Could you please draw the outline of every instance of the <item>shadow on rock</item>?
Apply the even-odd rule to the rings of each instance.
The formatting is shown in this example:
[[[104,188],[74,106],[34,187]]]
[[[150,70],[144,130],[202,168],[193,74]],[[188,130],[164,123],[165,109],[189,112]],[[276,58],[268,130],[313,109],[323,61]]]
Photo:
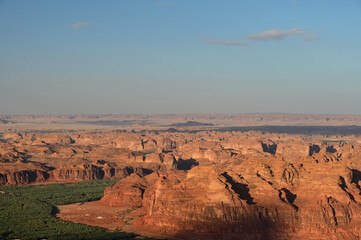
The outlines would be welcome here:
[[[242,216],[242,218],[237,221],[213,221],[207,222],[201,221],[192,223],[192,228],[195,229],[191,231],[187,230],[181,231],[176,234],[172,235],[169,239],[194,239],[228,240],[276,240],[283,238],[277,234],[277,229],[283,226],[280,222],[276,222],[268,216],[264,215],[259,212],[258,216],[252,214],[248,216]]]

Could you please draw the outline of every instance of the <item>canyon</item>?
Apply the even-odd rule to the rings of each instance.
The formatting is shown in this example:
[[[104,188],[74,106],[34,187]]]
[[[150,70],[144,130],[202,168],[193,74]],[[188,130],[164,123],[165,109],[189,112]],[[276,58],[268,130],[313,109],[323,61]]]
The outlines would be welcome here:
[[[146,236],[173,239],[361,239],[361,207],[361,138],[357,131],[357,126],[329,125],[309,127],[287,125],[283,126],[264,126],[260,129],[246,129],[211,121],[193,120],[177,120],[150,128],[135,121],[116,129],[100,129],[55,132],[12,130],[3,131],[0,143],[0,185],[18,185],[86,181],[100,179],[121,178],[116,184],[106,189],[100,201],[60,206],[57,216],[62,219],[112,229],[132,232]],[[347,116],[343,119],[353,119]]]

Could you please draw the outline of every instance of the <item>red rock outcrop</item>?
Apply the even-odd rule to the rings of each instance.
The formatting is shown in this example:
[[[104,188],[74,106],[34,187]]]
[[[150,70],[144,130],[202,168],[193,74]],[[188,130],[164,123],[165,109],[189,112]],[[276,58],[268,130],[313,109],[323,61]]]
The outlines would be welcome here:
[[[99,203],[109,206],[136,208],[140,215],[134,214],[134,226],[143,231],[156,233],[168,238],[189,239],[335,239],[357,239],[361,237],[359,226],[361,222],[361,161],[361,145],[360,138],[353,136],[336,136],[326,137],[322,135],[307,137],[300,135],[279,134],[260,131],[225,131],[208,131],[191,132],[163,131],[144,131],[140,133],[119,131],[97,132],[41,133],[4,133],[0,145],[0,185],[17,185],[37,183],[82,181],[109,178],[124,178],[115,185],[105,191],[105,196]]]
[[[227,166],[215,165],[206,167],[199,166],[192,169],[187,173],[183,171],[166,171],[156,172],[144,177],[133,175],[121,181],[113,187],[106,190],[102,203],[114,206],[142,206],[146,214],[134,220],[134,226],[146,232],[153,232],[171,238],[186,239],[358,239],[361,235],[359,227],[361,223],[361,202],[359,181],[361,180],[361,165],[351,160],[329,161],[312,157],[306,157],[295,163],[290,163],[281,158],[272,155],[266,157],[246,158],[239,165]],[[344,166],[348,163],[352,168]]]

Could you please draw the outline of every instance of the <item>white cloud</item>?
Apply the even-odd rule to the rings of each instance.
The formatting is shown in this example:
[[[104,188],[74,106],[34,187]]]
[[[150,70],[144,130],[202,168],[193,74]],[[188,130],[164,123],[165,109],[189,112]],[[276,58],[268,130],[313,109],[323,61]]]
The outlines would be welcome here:
[[[301,28],[296,28],[292,29],[283,31],[282,30],[274,29],[267,31],[255,34],[252,34],[244,37],[247,39],[259,41],[263,41],[276,40],[280,41],[286,38],[291,36],[302,35],[306,34],[306,33],[305,29]]]
[[[290,5],[292,5],[292,6],[297,4],[297,2],[296,1],[292,1],[291,3],[290,1]]]
[[[79,28],[90,25],[92,23],[88,22],[79,22],[74,24],[70,27],[73,28]]]
[[[213,40],[202,40],[206,43],[211,44],[221,45],[234,46],[246,46],[249,44],[237,41],[218,40],[211,39]]]
[[[302,39],[307,42],[313,42],[319,39],[319,35],[318,37],[314,32],[310,32],[303,28],[292,28],[294,29],[286,30],[282,30],[274,29],[267,31],[255,34],[252,34],[244,37],[247,39],[257,41],[268,41],[275,40],[279,41],[283,40],[288,37],[293,36],[302,36]]]
[[[152,5],[159,6],[171,6],[172,4],[168,2],[164,2],[158,1],[160,2],[156,2]]]
[[[304,34],[303,39],[305,41],[309,42],[313,42],[319,39],[320,37],[318,36],[314,33],[310,33],[312,32]]]

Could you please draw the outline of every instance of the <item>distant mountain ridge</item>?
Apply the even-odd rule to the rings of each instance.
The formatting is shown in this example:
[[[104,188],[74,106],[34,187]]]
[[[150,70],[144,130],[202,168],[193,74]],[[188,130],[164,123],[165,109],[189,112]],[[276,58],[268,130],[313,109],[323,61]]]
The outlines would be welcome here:
[[[204,126],[214,126],[214,124],[210,123],[204,123],[196,121],[186,121],[188,122],[181,123],[177,123],[169,125],[171,127],[187,127]]]

